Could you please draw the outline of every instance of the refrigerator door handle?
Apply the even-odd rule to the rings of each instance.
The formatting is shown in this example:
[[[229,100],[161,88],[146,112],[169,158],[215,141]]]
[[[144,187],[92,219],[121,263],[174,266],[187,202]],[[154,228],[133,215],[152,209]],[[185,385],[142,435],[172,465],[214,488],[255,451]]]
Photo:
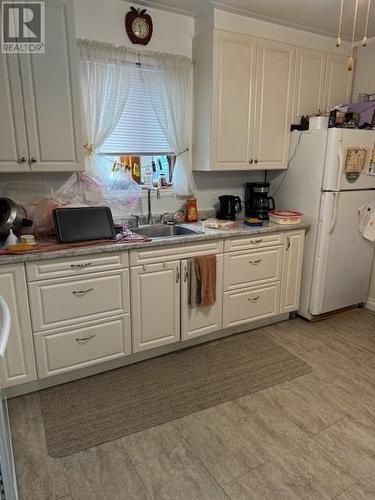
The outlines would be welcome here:
[[[341,167],[343,163],[343,156],[342,145],[341,141],[340,141],[338,153],[338,170],[337,177],[336,190],[339,191],[341,186]]]
[[[333,210],[330,227],[329,232],[329,234],[332,234],[335,228],[337,220],[338,207],[339,203],[339,197],[340,193],[338,192],[334,192],[333,195],[334,198],[333,203]]]

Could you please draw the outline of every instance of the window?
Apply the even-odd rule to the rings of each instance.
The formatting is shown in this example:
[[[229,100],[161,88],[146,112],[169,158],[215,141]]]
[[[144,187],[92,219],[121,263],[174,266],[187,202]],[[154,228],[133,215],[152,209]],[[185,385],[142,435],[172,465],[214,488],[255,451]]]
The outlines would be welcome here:
[[[173,154],[170,150],[166,139],[160,127],[152,104],[141,75],[141,71],[149,71],[139,67],[135,73],[134,81],[130,89],[124,110],[115,129],[100,148],[100,154],[110,157],[113,161],[131,170],[136,181],[142,184],[147,183],[148,175],[161,176],[169,182],[171,178],[171,167]],[[140,168],[140,175],[137,175],[137,168]]]

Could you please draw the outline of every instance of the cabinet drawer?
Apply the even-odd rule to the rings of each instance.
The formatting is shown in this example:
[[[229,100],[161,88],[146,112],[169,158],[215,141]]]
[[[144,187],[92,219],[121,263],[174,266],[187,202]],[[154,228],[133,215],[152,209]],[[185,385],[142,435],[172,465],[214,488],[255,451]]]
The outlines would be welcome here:
[[[128,252],[112,253],[99,254],[62,258],[57,258],[53,259],[27,263],[26,266],[27,277],[28,281],[32,281],[62,277],[67,276],[74,276],[89,273],[114,270],[124,267],[128,267]]]
[[[229,290],[257,285],[274,281],[280,281],[281,277],[283,247],[280,246],[259,251],[254,251],[243,253],[229,253],[225,254],[224,275],[224,289]]]
[[[29,283],[29,297],[31,309],[32,323],[34,332],[44,331],[48,329],[55,329],[76,323],[80,323],[129,312],[129,270],[122,270],[84,276],[73,278],[63,278]]]
[[[228,292],[224,292],[223,321],[223,327],[226,328],[261,319],[276,315],[279,311],[279,306],[280,284],[276,283],[271,285],[262,287]]]
[[[65,372],[99,363],[131,354],[130,314],[116,319],[58,333],[48,334],[36,334],[34,340],[39,379]]]
[[[263,235],[261,233],[257,235],[235,238],[225,240],[224,245],[224,252],[228,252],[245,250],[249,250],[258,248],[262,248],[270,246],[281,245],[284,241],[284,235],[281,233],[276,233]]]
[[[130,251],[130,262],[131,266],[139,265],[158,262],[167,262],[173,259],[181,259],[203,255],[223,253],[223,240],[211,240],[193,244],[189,243],[176,245],[146,248],[138,250],[134,250]]]

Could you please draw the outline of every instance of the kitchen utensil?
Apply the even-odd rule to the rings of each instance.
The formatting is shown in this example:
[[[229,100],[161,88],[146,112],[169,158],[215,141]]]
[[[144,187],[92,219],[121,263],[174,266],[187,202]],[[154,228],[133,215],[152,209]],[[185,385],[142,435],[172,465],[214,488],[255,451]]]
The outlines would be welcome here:
[[[27,218],[26,210],[22,206],[17,204],[16,202],[9,198],[0,198],[0,238],[4,238],[9,235],[10,228],[17,234],[24,227],[28,227],[32,225],[32,221]]]
[[[223,220],[235,220],[237,214],[241,212],[242,208],[242,205],[240,197],[231,195],[223,195],[219,196],[220,206],[219,211],[217,215],[218,219]]]

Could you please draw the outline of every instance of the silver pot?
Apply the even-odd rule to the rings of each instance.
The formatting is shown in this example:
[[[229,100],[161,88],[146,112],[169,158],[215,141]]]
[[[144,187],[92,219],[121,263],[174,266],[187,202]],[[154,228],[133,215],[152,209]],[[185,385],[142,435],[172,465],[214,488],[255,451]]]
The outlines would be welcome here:
[[[10,229],[16,230],[16,232],[24,227],[28,227],[32,225],[32,221],[27,218],[26,210],[11,199],[7,198],[0,198],[0,235],[5,236],[9,234]]]

